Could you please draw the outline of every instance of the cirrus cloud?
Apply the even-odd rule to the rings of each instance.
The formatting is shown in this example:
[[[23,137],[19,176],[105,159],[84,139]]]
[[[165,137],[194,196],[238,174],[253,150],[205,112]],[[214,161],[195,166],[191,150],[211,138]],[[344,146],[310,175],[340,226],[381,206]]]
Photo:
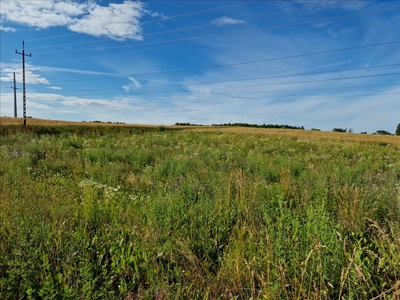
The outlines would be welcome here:
[[[128,78],[130,81],[131,82],[127,85],[125,85],[124,84],[123,89],[128,92],[134,89],[138,89],[141,88],[141,85],[139,81],[132,77],[128,77]]]
[[[243,20],[235,19],[228,17],[224,16],[216,19],[211,22],[211,24],[219,26],[230,25],[242,24],[245,23]]]

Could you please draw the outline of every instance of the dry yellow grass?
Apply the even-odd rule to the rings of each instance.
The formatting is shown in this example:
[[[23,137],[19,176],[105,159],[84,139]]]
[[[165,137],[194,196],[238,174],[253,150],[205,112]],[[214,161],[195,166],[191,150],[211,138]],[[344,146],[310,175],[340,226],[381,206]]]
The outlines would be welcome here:
[[[57,120],[51,120],[31,118],[27,118],[27,126],[31,125],[54,126],[69,126],[73,125],[86,126],[129,126],[152,127],[159,127],[155,125],[132,124],[123,124],[105,123],[83,122],[77,122]],[[23,118],[1,117],[0,120],[0,125],[23,125]]]
[[[249,128],[249,127],[204,127],[200,128],[195,128],[190,130],[200,131],[221,132],[225,132],[249,135],[260,135],[278,137],[282,137],[300,140],[314,140],[329,141],[348,142],[373,143],[378,143],[391,144],[400,146],[400,136],[393,136],[373,134],[364,134],[348,133],[330,132],[306,130],[280,129]]]
[[[391,144],[400,146],[400,136],[390,136],[374,134],[367,134],[345,133],[304,130],[282,129],[248,128],[250,127],[226,127],[220,126],[216,127],[208,126],[164,126],[167,128],[171,128],[202,132],[217,132],[232,133],[248,135],[258,135],[278,137],[282,137],[300,140],[315,140],[328,141],[349,142],[372,143],[378,143]],[[69,126],[73,125],[86,126],[124,126],[147,127],[160,127],[157,125],[129,124],[98,123],[88,122],[75,122],[56,120],[48,120],[32,118],[27,118],[27,125],[60,126]],[[1,117],[0,120],[0,125],[23,125],[23,118]]]

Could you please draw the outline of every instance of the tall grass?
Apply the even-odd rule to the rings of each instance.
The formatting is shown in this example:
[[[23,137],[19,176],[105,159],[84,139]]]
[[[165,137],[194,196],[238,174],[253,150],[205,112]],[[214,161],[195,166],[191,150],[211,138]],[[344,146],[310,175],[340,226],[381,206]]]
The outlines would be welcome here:
[[[399,195],[400,153],[397,145],[377,143],[324,141],[311,139],[231,133],[158,130],[132,131],[71,132],[65,129],[59,133],[23,133],[3,131],[0,142],[0,299],[9,299],[286,299],[397,299],[400,295],[400,200]]]

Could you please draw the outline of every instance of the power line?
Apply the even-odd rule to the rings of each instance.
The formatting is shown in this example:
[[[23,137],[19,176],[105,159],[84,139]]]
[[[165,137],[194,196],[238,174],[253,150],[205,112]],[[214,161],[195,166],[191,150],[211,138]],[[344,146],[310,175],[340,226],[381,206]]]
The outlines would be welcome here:
[[[400,95],[400,91],[399,93],[383,93],[365,94],[348,95],[332,96],[314,96],[298,97],[296,98],[307,99],[327,99],[346,98],[364,97],[375,96],[379,96],[396,95]],[[258,98],[256,99],[254,98],[250,100],[266,100]],[[291,97],[292,99],[297,97]],[[286,97],[285,100],[288,100]],[[247,99],[245,100],[249,100],[251,99]],[[237,102],[239,101],[234,101]]]
[[[210,38],[223,37],[223,36],[255,32],[265,30],[275,29],[288,27],[302,25],[317,22],[329,21],[346,18],[361,15],[370,14],[374,14],[379,13],[385,11],[389,11],[399,7],[397,4],[393,6],[387,6],[382,9],[372,11],[374,12],[366,13],[364,12],[372,9],[363,10],[365,11],[359,13],[341,16],[319,19],[305,21],[287,24],[266,27],[254,29],[235,31],[211,35],[203,36],[191,37],[179,39],[163,41],[144,43],[140,44],[140,45],[160,44],[174,42],[186,41],[190,41],[199,39]],[[85,48],[81,49],[77,49],[54,51],[39,52],[36,54],[47,54],[63,52],[75,52],[96,50],[98,48]],[[111,49],[131,47],[139,45],[119,45],[121,46],[103,47],[101,49]]]
[[[382,68],[386,67],[399,66],[400,64],[396,63],[397,64],[384,65],[378,66],[362,67],[356,68],[340,69],[328,71],[324,71],[305,73],[278,75],[262,77],[251,78],[232,80],[224,81],[210,82],[200,83],[186,84],[186,86],[189,85],[210,84],[216,84],[223,83],[236,82],[249,81],[267,79],[281,78],[299,76],[304,76],[320,74],[324,74],[340,72],[359,70],[369,69],[376,68]],[[155,86],[151,87],[152,88]]]
[[[246,1],[225,6],[204,10],[183,14],[170,17],[162,17],[154,20],[144,21],[146,22],[141,22],[140,25],[146,24],[154,22],[165,21],[182,17],[187,16],[204,13],[207,12],[214,11],[222,9],[231,7],[245,4],[249,3],[256,2],[256,0],[249,0],[251,1]],[[35,41],[63,37],[77,35],[82,33],[72,33],[70,34],[58,35],[54,36],[39,38],[33,39],[29,39],[26,41]],[[36,0],[39,1],[43,1],[41,0]],[[30,48],[33,49],[35,48]]]
[[[187,27],[168,30],[143,34],[144,37],[155,35],[168,33],[187,30],[195,29],[213,26],[217,26],[213,23],[207,23],[209,24],[204,24],[196,26]],[[239,21],[247,21],[247,20],[259,18],[269,16],[282,14],[286,13],[293,12],[310,9],[310,8],[314,8],[316,5],[313,6],[305,7],[297,9],[288,10],[277,12],[265,14],[239,19],[236,20]],[[103,40],[89,41],[82,42],[63,44],[51,45],[39,47],[29,48],[31,50],[43,49],[50,48],[70,46],[76,45],[96,43],[100,42],[109,41],[109,39],[101,39]]]
[[[393,42],[384,43],[361,46],[351,47],[339,49],[323,51],[316,52],[305,54],[295,55],[268,59],[258,60],[247,62],[243,62],[228,64],[197,68],[187,69],[170,70],[164,71],[137,74],[133,74],[130,76],[141,76],[170,73],[174,73],[192,71],[225,67],[229,67],[257,63],[274,61],[292,58],[297,58],[301,57],[317,55],[337,52],[342,51],[359,49],[363,48],[379,46],[400,43],[400,41]]]
[[[156,74],[171,73],[191,71],[207,69],[223,67],[249,64],[254,63],[271,61],[289,58],[294,58],[312,55],[330,53],[349,50],[359,49],[363,48],[379,46],[384,45],[388,45],[400,43],[400,41],[394,41],[392,42],[382,43],[351,47],[325,51],[315,52],[307,54],[303,54],[278,58],[267,59],[245,62],[229,64],[211,66],[205,67],[186,69],[170,70],[153,72],[145,73],[140,73],[139,76],[151,75]],[[119,55],[138,52],[160,49],[173,46],[182,45],[180,43],[173,45],[169,45],[158,47],[148,48],[140,50],[130,51],[125,52],[113,53],[101,55],[96,55],[93,57],[101,57]],[[51,64],[70,61],[83,60],[87,59],[87,57],[82,57],[80,58],[70,59],[66,60],[47,62]],[[136,76],[134,73],[128,76]],[[120,77],[125,77],[124,75]]]
[[[206,88],[200,89],[193,89],[189,90],[189,92],[200,91],[209,91],[229,89],[235,88],[236,89],[259,87],[271,86],[282,85],[289,85],[307,83],[326,82],[333,81],[348,80],[364,78],[371,78],[391,76],[400,75],[400,73],[384,73],[386,74],[367,75],[347,77],[332,78],[328,79],[312,80],[292,82],[273,83],[252,85],[240,86],[231,87],[233,86],[223,87],[209,88],[205,89]],[[175,92],[188,92],[188,91],[177,90],[173,91],[155,91],[140,93],[136,93],[133,95],[146,94],[162,93]]]
[[[246,1],[222,7],[215,8],[211,9],[204,10],[196,12],[189,13],[168,17],[167,16],[167,20],[172,19],[188,16],[206,12],[214,11],[222,9],[231,7],[245,4],[252,3],[256,2],[256,0],[249,0],[251,1]],[[141,23],[144,24],[160,21],[165,21],[166,19],[164,18],[159,18],[161,19],[152,20]]]
[[[99,58],[97,57],[104,57],[109,56],[120,55],[124,54],[142,52],[152,50],[156,50],[179,45],[182,45],[182,43],[178,43],[176,44],[166,45],[162,46],[149,48],[138,50],[130,51],[115,53],[111,53],[99,55],[93,55],[89,56],[92,58],[93,57]],[[53,61],[47,62],[47,64],[54,64],[62,62],[67,62],[81,60],[85,60],[89,58],[87,57],[79,57],[77,58],[65,60]],[[138,45],[136,46],[140,46],[142,45]]]
[[[346,77],[332,78],[328,79],[310,80],[305,81],[289,82],[277,83],[273,83],[245,86],[237,86],[234,88],[245,88],[254,87],[267,86],[284,85],[288,85],[306,83],[324,82],[333,81],[347,80],[365,78],[383,77],[388,76],[400,75],[400,73],[384,73],[386,74],[365,75]],[[232,87],[219,87],[214,89],[210,89],[208,90],[227,89],[232,89]],[[190,90],[193,91],[204,91],[204,89],[199,89],[197,90]]]
[[[343,87],[326,87],[322,88],[300,89],[285,89],[284,91],[280,90],[264,91],[246,91],[246,94],[255,94],[260,93],[265,94],[285,92],[285,93],[296,92],[322,91],[331,90],[340,90],[351,89],[383,87],[392,86],[400,86],[399,84],[380,84],[376,85],[351,86]],[[116,95],[116,93],[98,93],[88,92],[86,93],[79,93],[79,95],[88,95],[92,96],[96,95]],[[234,87],[229,87],[230,90],[235,90],[236,88],[240,89],[242,88],[263,87],[266,85],[264,84],[260,85]],[[144,94],[148,94],[167,93],[164,91],[151,91],[153,92],[139,93],[134,93],[133,96]],[[106,88],[102,89],[90,89],[91,91],[112,90],[121,90],[121,88]],[[184,93],[191,92],[194,90],[177,90],[171,92]],[[220,89],[228,89],[225,87],[221,88],[216,88],[208,89],[208,91],[217,91]],[[80,90],[69,91],[71,92],[82,91]],[[70,92],[62,90],[64,92]],[[172,91],[167,91],[170,92]]]
[[[287,59],[304,57],[345,51],[381,46],[391,45],[400,43],[400,40],[390,42],[380,43],[358,46],[328,50],[321,51],[302,54],[272,58],[251,61],[245,62],[241,62],[229,64],[224,64],[211,66],[196,68],[184,69],[170,70],[151,72],[141,73],[137,73],[121,75],[110,76],[97,78],[77,79],[72,80],[56,81],[53,83],[68,82],[90,80],[98,80],[112,78],[122,78],[130,76],[143,76],[164,74],[195,71],[218,68],[227,67],[250,64],[265,62],[275,61]]]
[[[134,95],[156,94],[177,93],[197,92],[223,90],[230,89],[228,90],[237,89],[246,89],[250,88],[271,86],[288,85],[307,83],[326,82],[333,81],[348,80],[364,78],[371,78],[391,76],[400,75],[400,73],[387,73],[383,74],[363,75],[358,76],[344,77],[326,79],[312,80],[291,82],[271,83],[265,84],[265,83],[253,85],[230,86],[216,87],[206,87],[199,89],[193,89],[187,90],[179,89],[163,91],[158,90],[154,92],[154,90],[142,92],[135,92]],[[114,87],[109,89],[90,89],[95,91],[98,90],[114,90]],[[95,94],[91,92],[86,95],[106,95],[103,93]],[[155,86],[150,87],[145,87],[152,90]],[[389,86],[399,84],[386,84]],[[177,87],[175,86],[163,86],[166,87]],[[386,86],[386,85],[376,85],[374,86]],[[368,87],[373,87],[374,85],[369,85]],[[79,91],[79,90],[76,89],[72,92]],[[290,91],[297,91],[295,90],[287,90]],[[122,88],[118,88],[119,91]],[[328,87],[323,89],[329,89]],[[273,92],[279,92],[278,90]],[[331,89],[336,89],[335,87]]]
[[[255,80],[268,79],[288,77],[298,76],[313,75],[319,74],[330,73],[349,71],[368,69],[379,68],[391,67],[400,65],[400,63],[394,63],[396,64],[391,64],[375,66],[363,67],[354,68],[340,69],[333,70],[327,71],[322,71],[305,73],[289,74],[269,76],[252,78],[241,79],[222,81],[207,82],[186,84],[187,85],[213,84],[220,83],[225,83],[241,81],[250,81]],[[90,79],[80,79],[68,81],[57,81],[52,83],[68,82],[75,81],[84,81],[93,80],[106,79],[104,78],[92,78]],[[157,86],[145,87],[148,88],[155,88],[164,87],[177,86],[181,86],[181,84],[177,84],[175,85],[171,85]],[[108,78],[118,78],[122,76],[116,76],[114,77],[105,77]],[[127,77],[126,75],[122,77]]]

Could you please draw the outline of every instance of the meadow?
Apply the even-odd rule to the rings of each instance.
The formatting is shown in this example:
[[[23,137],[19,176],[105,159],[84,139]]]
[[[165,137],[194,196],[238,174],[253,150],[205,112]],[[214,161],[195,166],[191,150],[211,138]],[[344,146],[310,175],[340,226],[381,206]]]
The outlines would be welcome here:
[[[0,299],[377,299],[400,299],[400,137],[317,132],[292,130],[215,128],[154,127],[65,125],[53,124],[27,126],[5,125],[4,119],[0,131]]]

